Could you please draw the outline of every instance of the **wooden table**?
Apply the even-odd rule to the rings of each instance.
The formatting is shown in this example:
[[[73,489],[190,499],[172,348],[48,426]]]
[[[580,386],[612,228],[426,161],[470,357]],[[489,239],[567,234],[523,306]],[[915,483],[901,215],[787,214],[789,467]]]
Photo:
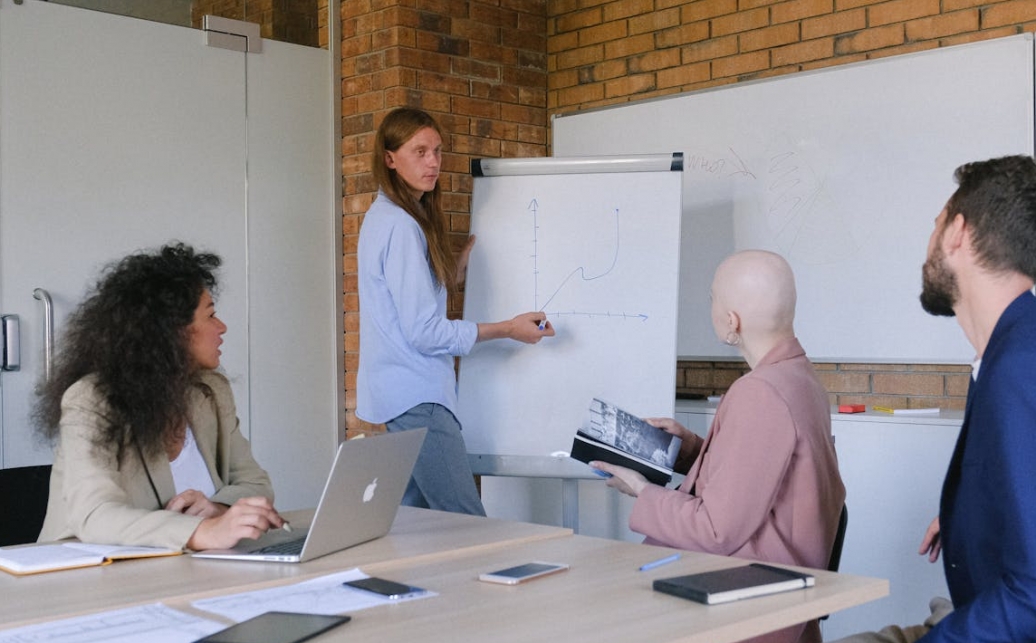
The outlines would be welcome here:
[[[599,643],[635,641],[701,643],[726,643],[769,632],[888,595],[888,581],[812,570],[817,582],[813,588],[711,607],[651,590],[654,579],[748,564],[740,559],[685,552],[679,561],[645,572],[637,571],[640,565],[669,555],[674,550],[576,535],[572,537],[500,547],[493,550],[421,562],[391,562],[365,567],[365,572],[437,591],[437,597],[357,611],[350,622],[319,641],[368,641],[408,643],[419,640],[518,642],[553,641]],[[479,573],[536,560],[569,563],[572,569],[516,586],[502,586],[477,581]]]
[[[0,628],[77,614],[161,601],[199,592],[224,593],[243,587],[258,587],[302,580],[321,574],[384,562],[420,561],[446,554],[477,552],[490,548],[571,535],[571,529],[515,522],[406,507],[401,507],[390,532],[385,537],[301,564],[270,563],[193,558],[185,556],[120,561],[103,567],[91,567],[19,577],[0,572]],[[298,526],[308,526],[313,510],[285,513],[289,521]]]
[[[24,577],[0,576],[0,628],[160,601],[171,607],[223,622],[227,620],[192,608],[193,600],[287,584],[359,566],[366,573],[427,588],[438,596],[356,611],[352,621],[314,641],[368,641],[410,643],[421,640],[499,642],[557,641],[599,643],[638,641],[730,643],[880,598],[888,593],[888,581],[812,570],[817,580],[814,588],[711,607],[652,591],[653,579],[746,564],[744,560],[687,552],[678,561],[647,572],[637,571],[640,565],[672,554],[672,549],[573,535],[565,529],[403,508],[389,536],[299,565],[207,560],[180,557],[118,562],[109,566]],[[571,570],[516,586],[492,585],[476,580],[479,573],[536,560],[569,563]]]

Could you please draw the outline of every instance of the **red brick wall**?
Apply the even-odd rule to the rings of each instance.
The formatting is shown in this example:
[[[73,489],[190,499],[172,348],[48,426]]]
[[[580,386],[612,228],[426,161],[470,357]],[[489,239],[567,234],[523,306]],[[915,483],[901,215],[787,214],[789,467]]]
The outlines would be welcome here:
[[[1021,0],[555,0],[548,5],[548,106],[553,113],[690,91],[696,89],[1036,30],[1036,2]]]
[[[971,365],[932,365],[824,363],[815,365],[820,380],[827,390],[832,404],[862,404],[901,408],[929,408],[936,407],[959,410],[964,408]],[[723,393],[734,381],[748,370],[744,362],[679,361],[677,365],[677,393],[700,395],[717,395]]]
[[[463,242],[469,230],[471,179],[469,170],[471,158],[543,156],[547,154],[547,123],[546,100],[547,75],[546,0],[461,0],[393,1],[351,0],[342,3],[342,108],[344,292],[347,427],[350,434],[373,429],[355,417],[355,380],[358,363],[358,302],[356,278],[356,246],[363,215],[376,195],[369,158],[376,128],[387,111],[405,105],[423,108],[435,116],[445,133],[443,169],[440,180],[444,190],[444,202],[457,245]],[[463,302],[450,301],[451,314],[458,315]]]

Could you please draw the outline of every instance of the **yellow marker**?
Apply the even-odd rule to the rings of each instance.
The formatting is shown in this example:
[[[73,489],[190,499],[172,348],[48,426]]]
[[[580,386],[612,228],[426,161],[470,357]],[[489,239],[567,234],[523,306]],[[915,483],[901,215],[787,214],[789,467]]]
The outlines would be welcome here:
[[[887,413],[892,414],[894,413],[894,409],[888,407],[878,406],[872,406],[872,411]]]

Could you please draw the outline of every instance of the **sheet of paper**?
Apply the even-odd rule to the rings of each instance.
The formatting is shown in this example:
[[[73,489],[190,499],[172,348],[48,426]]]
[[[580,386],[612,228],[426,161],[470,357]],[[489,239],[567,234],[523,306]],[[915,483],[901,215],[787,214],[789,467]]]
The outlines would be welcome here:
[[[369,577],[358,568],[350,570],[324,576],[295,584],[198,600],[191,603],[193,607],[238,621],[242,621],[268,611],[284,611],[317,614],[340,614],[381,605],[435,596],[433,591],[410,598],[393,600],[363,591],[343,586],[344,582]]]
[[[143,640],[152,643],[188,643],[225,628],[225,624],[191,615],[159,604],[151,604],[65,619],[17,628],[0,632],[0,643],[138,643]]]
[[[102,556],[94,552],[83,551],[57,544],[0,549],[0,558],[8,560],[26,567],[47,565],[58,567],[80,563],[85,563],[93,560],[100,564]]]

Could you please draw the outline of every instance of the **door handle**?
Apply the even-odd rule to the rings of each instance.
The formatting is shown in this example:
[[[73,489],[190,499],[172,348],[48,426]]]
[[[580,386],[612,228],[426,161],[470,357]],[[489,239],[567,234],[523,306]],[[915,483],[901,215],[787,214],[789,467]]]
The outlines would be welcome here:
[[[2,323],[3,344],[2,349],[2,363],[0,363],[0,370],[7,371],[16,371],[20,370],[20,327],[19,316],[14,314],[0,316]]]
[[[42,301],[44,308],[44,382],[49,381],[51,376],[53,360],[53,346],[54,342],[53,319],[53,306],[52,299],[48,291],[41,288],[36,288],[33,292],[34,299]]]

